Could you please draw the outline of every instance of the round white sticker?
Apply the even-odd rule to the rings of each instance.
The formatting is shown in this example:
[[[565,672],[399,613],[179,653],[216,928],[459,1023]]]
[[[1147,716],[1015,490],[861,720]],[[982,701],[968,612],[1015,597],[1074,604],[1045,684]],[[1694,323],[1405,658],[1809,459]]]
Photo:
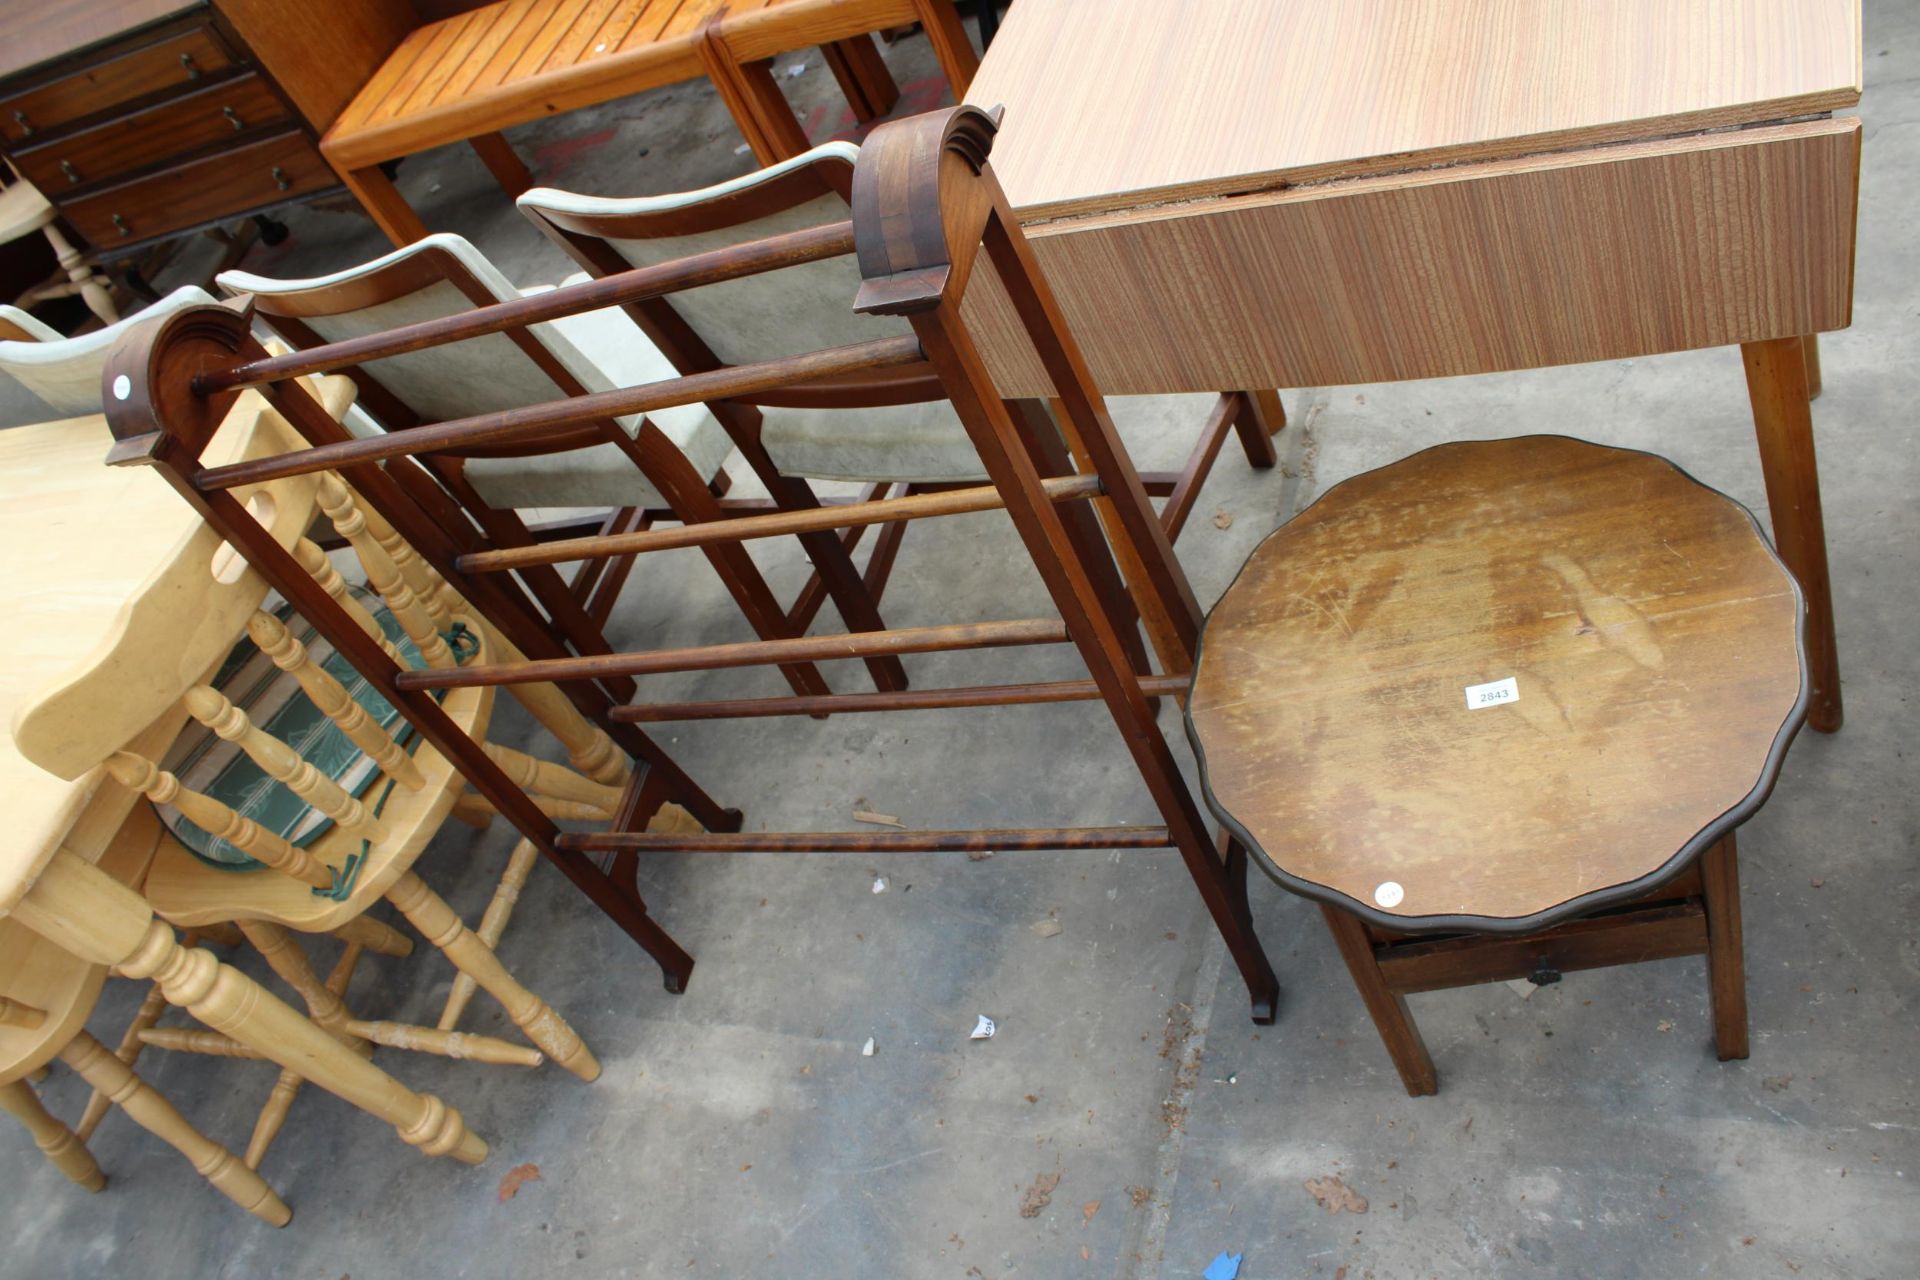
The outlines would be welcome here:
[[[129,399],[131,392],[131,384],[130,379],[126,374],[115,376],[112,386],[112,392],[116,399],[122,401]]]
[[[1403,887],[1397,882],[1389,881],[1379,884],[1374,893],[1374,899],[1377,905],[1383,908],[1392,908],[1400,904],[1404,897]]]

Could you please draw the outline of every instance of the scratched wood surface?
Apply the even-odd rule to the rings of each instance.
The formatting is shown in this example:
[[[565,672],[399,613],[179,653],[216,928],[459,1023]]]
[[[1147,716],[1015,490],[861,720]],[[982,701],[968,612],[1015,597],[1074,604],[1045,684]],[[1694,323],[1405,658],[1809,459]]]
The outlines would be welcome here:
[[[1841,118],[1576,150],[1042,224],[1028,235],[1101,390],[1112,394],[1184,392],[1239,386],[1325,386],[1443,376],[1639,356],[1832,330],[1851,323],[1861,123]],[[1048,384],[996,282],[970,293],[965,309],[996,383],[1009,396],[1046,395]]]
[[[1445,445],[1342,483],[1262,543],[1209,617],[1188,711],[1212,798],[1283,872],[1394,917],[1471,916],[1515,920],[1656,872],[1707,826],[1745,801],[1764,777],[1801,690],[1797,593],[1744,510],[1656,457],[1551,437]],[[1469,710],[1466,689],[1512,677],[1518,698]]]
[[[1257,190],[1305,182],[1785,119],[1854,105],[1862,86],[1859,0],[1185,0],[1023,0],[1010,10],[967,95],[974,104],[1008,108],[993,162],[1022,220]]]

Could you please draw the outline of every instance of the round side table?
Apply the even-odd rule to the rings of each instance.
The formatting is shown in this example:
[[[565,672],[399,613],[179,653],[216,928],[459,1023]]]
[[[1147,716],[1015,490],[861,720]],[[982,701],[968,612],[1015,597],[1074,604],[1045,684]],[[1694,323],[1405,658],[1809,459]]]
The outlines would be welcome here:
[[[1207,802],[1235,839],[1286,888],[1317,900],[1410,1094],[1434,1093],[1436,1073],[1403,997],[1415,992],[1523,977],[1548,983],[1570,970],[1705,952],[1720,1058],[1746,1057],[1747,1039],[1734,830],[1765,801],[1808,704],[1801,593],[1745,508],[1652,454],[1536,436],[1439,446],[1339,484],[1260,544],[1208,618],[1185,712]]]

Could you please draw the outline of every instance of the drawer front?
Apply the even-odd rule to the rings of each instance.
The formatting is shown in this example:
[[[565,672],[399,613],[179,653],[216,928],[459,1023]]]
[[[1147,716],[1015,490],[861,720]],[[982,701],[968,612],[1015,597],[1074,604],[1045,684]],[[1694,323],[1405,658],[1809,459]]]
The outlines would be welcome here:
[[[236,59],[210,27],[201,26],[180,32],[159,41],[113,55],[52,82],[0,99],[0,132],[11,144],[32,143],[35,135],[168,89],[193,87],[204,78],[232,66]]]
[[[289,131],[60,204],[62,213],[91,243],[103,250],[230,217],[333,185],[338,179],[303,133]]]
[[[287,109],[260,76],[251,72],[88,128],[62,134],[52,142],[15,151],[14,160],[21,173],[43,191],[55,197],[67,187],[93,184],[139,170],[210,146],[228,144],[243,132],[287,120]]]

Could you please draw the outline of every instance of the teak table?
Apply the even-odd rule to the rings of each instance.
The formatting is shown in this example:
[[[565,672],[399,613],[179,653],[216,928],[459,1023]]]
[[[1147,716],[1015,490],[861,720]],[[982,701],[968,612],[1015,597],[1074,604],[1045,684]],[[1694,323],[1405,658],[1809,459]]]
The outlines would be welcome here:
[[[17,721],[51,706],[77,669],[117,664],[119,703],[67,708],[90,731],[178,683],[181,663],[212,665],[239,632],[214,631],[189,586],[199,576],[236,568],[213,533],[157,474],[104,465],[112,438],[103,416],[0,431],[0,594],[8,615],[0,634],[0,793],[6,800],[6,825],[0,840],[0,913],[81,959],[157,983],[168,1000],[276,1062],[396,1126],[405,1140],[429,1153],[476,1163],[487,1148],[439,1098],[413,1092],[208,951],[183,947],[140,895],[94,864],[139,798],[93,767],[69,779],[44,770],[23,755],[14,735]],[[230,414],[212,450],[234,460],[279,443],[274,431],[291,432],[249,392]],[[275,527],[298,535],[313,516],[311,486],[283,488]],[[136,741],[158,753],[178,731],[187,713],[167,708]],[[351,397],[343,379],[323,393],[337,414]]]
[[[1109,394],[1351,384],[1529,368],[1727,345],[1741,346],[1778,551],[1807,593],[1813,727],[1837,730],[1843,712],[1809,402],[1811,336],[1850,324],[1860,121],[1827,114],[1857,104],[1862,83],[1858,0],[1405,0],[1329,4],[1314,0],[1023,0],[1011,9],[967,95],[972,103],[1007,108],[992,160],[1098,383]],[[995,383],[1009,396],[1043,395],[1046,381],[999,290],[970,295]]]

